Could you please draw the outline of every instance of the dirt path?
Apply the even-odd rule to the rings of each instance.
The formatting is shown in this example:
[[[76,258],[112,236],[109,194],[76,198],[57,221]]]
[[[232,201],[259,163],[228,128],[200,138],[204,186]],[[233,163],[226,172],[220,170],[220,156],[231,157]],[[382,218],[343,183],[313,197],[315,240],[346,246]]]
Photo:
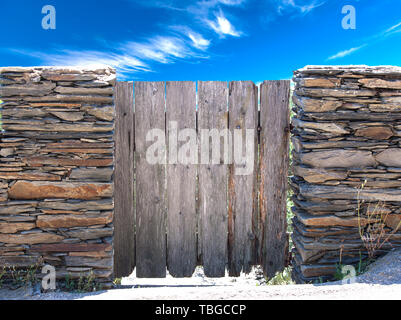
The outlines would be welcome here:
[[[22,292],[0,293],[4,299],[54,300],[70,300],[74,299],[83,300],[304,300],[308,299],[319,300],[331,299],[336,300],[380,299],[391,300],[401,300],[401,285],[379,285],[361,284],[360,283],[348,285],[296,285],[274,286],[238,286],[188,287],[161,287],[139,288],[110,290],[89,294],[51,293],[32,296],[28,291],[26,295]]]
[[[306,299],[320,300],[325,299],[344,299],[348,300],[363,299],[380,299],[401,300],[401,250],[389,254],[372,265],[367,273],[355,279],[356,283],[348,284],[335,283],[318,285],[288,285],[274,286],[264,285],[263,281],[258,274],[257,270],[249,275],[234,279],[229,277],[217,279],[204,278],[201,269],[197,269],[194,277],[189,279],[175,279],[171,277],[164,279],[138,279],[134,277],[125,278],[122,283],[126,289],[117,289],[87,294],[75,294],[58,292],[36,295],[32,295],[32,289],[21,289],[17,291],[0,290],[0,299],[32,299],[36,300],[75,299],[91,300],[96,299],[111,300],[115,299],[132,300],[246,300],[257,300],[274,299],[278,300],[291,299],[301,300]]]

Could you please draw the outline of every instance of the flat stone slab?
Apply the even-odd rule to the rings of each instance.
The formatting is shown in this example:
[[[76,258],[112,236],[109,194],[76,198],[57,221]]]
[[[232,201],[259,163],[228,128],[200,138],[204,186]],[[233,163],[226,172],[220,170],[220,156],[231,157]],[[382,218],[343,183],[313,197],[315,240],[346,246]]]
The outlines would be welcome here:
[[[301,162],[305,164],[313,167],[322,168],[362,168],[376,166],[377,162],[370,151],[351,150],[347,150],[337,149],[339,150],[320,151],[316,151],[305,153],[300,154],[300,158]]]
[[[313,74],[318,75],[322,74],[333,75],[337,75],[343,73],[357,74],[364,75],[391,75],[389,76],[397,75],[401,75],[401,67],[395,66],[375,66],[359,65],[337,66],[313,65],[309,65],[296,71],[296,73],[303,74]]]
[[[74,199],[88,200],[102,198],[112,197],[113,189],[113,184],[89,183],[49,182],[40,182],[18,181],[9,189],[8,194],[10,199],[24,200],[37,199],[49,199],[53,198]]]

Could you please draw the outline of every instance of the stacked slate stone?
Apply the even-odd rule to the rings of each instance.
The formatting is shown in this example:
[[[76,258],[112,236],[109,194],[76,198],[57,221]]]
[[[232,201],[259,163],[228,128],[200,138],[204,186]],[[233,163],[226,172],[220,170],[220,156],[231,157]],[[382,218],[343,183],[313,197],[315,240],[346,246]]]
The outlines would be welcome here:
[[[298,283],[333,279],[337,265],[353,265],[368,257],[368,251],[363,243],[368,243],[369,235],[373,240],[378,230],[384,230],[385,234],[380,243],[386,242],[381,248],[377,247],[376,254],[380,255],[393,248],[401,245],[401,232],[399,228],[401,217],[401,67],[336,66],[309,66],[294,72],[295,91],[293,97],[293,110],[295,115],[292,121],[293,163],[293,175],[291,183],[294,194],[294,227],[293,240],[295,247],[293,254],[294,278]],[[383,241],[389,237],[389,242]]]
[[[0,267],[25,269],[39,266],[47,264],[55,267],[57,279],[96,277],[98,282],[111,283],[113,268],[113,186],[112,182],[114,145],[113,138],[114,117],[113,94],[116,76],[114,69],[38,68],[8,68],[0,68],[0,94],[3,131],[1,135],[0,149]]]

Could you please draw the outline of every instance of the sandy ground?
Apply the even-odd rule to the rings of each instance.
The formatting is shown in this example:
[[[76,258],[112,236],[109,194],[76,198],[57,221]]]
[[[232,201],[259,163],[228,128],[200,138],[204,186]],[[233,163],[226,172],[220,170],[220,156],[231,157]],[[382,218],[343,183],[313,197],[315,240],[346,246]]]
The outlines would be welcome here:
[[[354,283],[345,285],[340,282],[315,285],[282,285],[276,286],[266,285],[260,274],[260,270],[256,269],[249,275],[243,275],[238,278],[204,278],[202,268],[198,268],[192,278],[182,279],[175,279],[170,276],[164,279],[139,279],[132,275],[122,280],[122,288],[86,294],[78,294],[59,292],[55,292],[43,294],[35,294],[32,288],[22,288],[18,290],[0,290],[0,299],[62,300],[69,300],[73,299],[84,300],[209,300],[289,300],[303,300],[307,299],[320,300],[332,299],[339,300],[377,299],[382,300],[401,300],[401,250],[391,253],[371,265],[368,272],[357,278],[353,279]]]
[[[181,286],[154,287],[138,288],[117,289],[87,294],[76,294],[57,292],[38,295],[34,295],[28,290],[23,290],[8,292],[2,297],[6,299],[19,300],[25,299],[32,300],[146,300],[328,300],[368,300],[372,299],[377,300],[401,300],[401,284],[387,285],[354,283],[356,284],[336,285],[291,285],[269,286],[254,286],[244,285],[200,287],[194,286],[185,287]]]

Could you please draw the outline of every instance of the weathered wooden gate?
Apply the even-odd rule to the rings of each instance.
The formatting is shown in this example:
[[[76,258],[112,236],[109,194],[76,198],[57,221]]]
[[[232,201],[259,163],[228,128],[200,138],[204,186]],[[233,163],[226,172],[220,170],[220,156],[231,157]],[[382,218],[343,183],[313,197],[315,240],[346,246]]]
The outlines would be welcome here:
[[[116,119],[115,137],[116,141],[115,181],[115,222],[114,227],[115,277],[128,276],[136,266],[137,277],[166,277],[166,267],[174,277],[190,277],[197,265],[203,265],[207,277],[223,277],[227,268],[230,276],[239,276],[241,272],[249,272],[253,265],[261,264],[266,276],[271,277],[286,266],[288,254],[288,243],[286,215],[286,204],[289,136],[289,103],[290,81],[265,81],[259,88],[249,81],[219,82],[134,82],[118,82],[115,93]],[[196,139],[200,142],[202,129],[216,129],[235,139],[234,131],[241,132],[242,142],[246,140],[246,128],[250,133],[254,148],[245,152],[253,152],[253,169],[249,174],[241,175],[236,171],[245,163],[210,162],[201,163],[201,146],[197,151],[199,164],[173,163],[176,156],[176,133],[184,129],[195,129]],[[165,157],[166,163],[151,164],[146,157],[148,148],[157,141],[147,135],[154,128],[166,134],[166,152],[158,156]],[[179,138],[179,147],[187,142]]]

